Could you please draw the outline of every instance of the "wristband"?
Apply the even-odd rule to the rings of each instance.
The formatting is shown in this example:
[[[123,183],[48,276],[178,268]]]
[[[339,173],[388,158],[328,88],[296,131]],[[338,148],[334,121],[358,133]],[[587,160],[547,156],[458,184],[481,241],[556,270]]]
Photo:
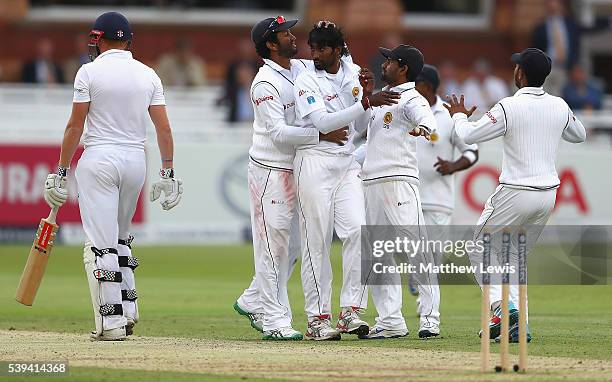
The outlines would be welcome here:
[[[165,179],[169,179],[174,178],[174,169],[172,168],[163,168],[160,170],[160,174],[161,178]]]
[[[68,168],[67,167],[63,167],[58,165],[57,171],[57,175],[59,175],[61,177],[67,177],[68,172]]]

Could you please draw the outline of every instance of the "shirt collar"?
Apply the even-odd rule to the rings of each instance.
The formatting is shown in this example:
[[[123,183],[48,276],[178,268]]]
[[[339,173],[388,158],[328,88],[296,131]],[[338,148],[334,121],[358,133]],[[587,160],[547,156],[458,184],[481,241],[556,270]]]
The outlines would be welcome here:
[[[130,58],[132,58],[132,54],[130,51],[118,49],[110,49],[98,55],[97,59],[106,56],[114,55],[119,56],[124,56]]]
[[[406,82],[401,84],[400,84],[392,88],[389,88],[389,86],[387,86],[383,89],[390,91],[402,92],[408,90],[414,89],[415,87],[415,82]]]
[[[542,87],[523,87],[516,92],[515,95],[516,96],[524,94],[536,95],[540,96],[544,94],[546,94],[545,93]]]
[[[264,63],[269,66],[273,69],[280,72],[284,72],[285,74],[290,73],[290,71],[284,68],[274,61],[270,59],[263,59]]]

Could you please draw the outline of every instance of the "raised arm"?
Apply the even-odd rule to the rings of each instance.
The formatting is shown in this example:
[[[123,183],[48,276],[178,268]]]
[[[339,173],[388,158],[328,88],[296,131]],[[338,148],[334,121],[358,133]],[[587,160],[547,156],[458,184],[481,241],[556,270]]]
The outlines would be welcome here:
[[[504,109],[501,103],[497,103],[491,110],[486,113],[476,122],[469,122],[468,117],[477,109],[473,106],[469,111],[465,108],[463,95],[458,99],[454,94],[449,101],[449,104],[444,105],[452,116],[454,123],[455,132],[460,139],[467,144],[473,144],[488,141],[504,135],[506,131],[506,121]]]

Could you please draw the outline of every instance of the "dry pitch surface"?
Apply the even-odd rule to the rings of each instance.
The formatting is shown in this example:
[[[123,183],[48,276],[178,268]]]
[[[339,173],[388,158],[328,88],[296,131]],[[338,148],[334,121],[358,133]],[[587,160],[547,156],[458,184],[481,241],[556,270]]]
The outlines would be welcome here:
[[[183,372],[293,380],[316,381],[401,380],[421,381],[428,380],[461,381],[518,380],[612,381],[612,361],[529,356],[529,375],[509,374],[483,374],[478,371],[479,353],[421,350],[390,347],[341,347],[331,342],[323,343],[280,343],[214,340],[165,337],[131,337],[125,342],[104,343],[92,342],[84,335],[49,332],[10,331],[0,330],[0,343],[9,345],[0,347],[0,360],[69,360],[71,367],[105,367],[138,370]]]

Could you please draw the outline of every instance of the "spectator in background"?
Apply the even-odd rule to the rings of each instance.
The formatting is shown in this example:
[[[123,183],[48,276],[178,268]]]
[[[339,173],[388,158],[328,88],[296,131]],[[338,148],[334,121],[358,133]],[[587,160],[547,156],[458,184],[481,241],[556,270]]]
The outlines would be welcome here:
[[[460,82],[457,76],[455,64],[451,61],[446,61],[441,64],[439,68],[439,72],[441,80],[440,86],[438,92],[443,97],[454,94],[462,94],[463,92]]]
[[[376,89],[380,89],[386,84],[382,80],[382,65],[387,59],[382,55],[376,49],[376,51],[369,61],[368,67],[374,73],[375,87]],[[387,33],[383,38],[382,46],[387,47],[395,47],[401,45],[402,43],[401,35],[396,32]]]
[[[260,65],[260,60],[249,38],[240,41],[238,49],[238,56],[229,65],[226,73],[226,77],[224,87],[224,93],[217,102],[219,104],[226,104],[228,107],[228,115],[227,120],[230,122],[244,121],[244,114],[238,115],[239,106],[242,107],[244,99],[240,98],[242,93],[247,71],[245,67],[250,67],[253,77]],[[249,97],[250,82],[246,88],[247,97]],[[249,108],[252,108],[249,100]],[[243,108],[240,113],[245,112]]]
[[[232,122],[237,122],[252,121],[254,117],[254,113],[252,103],[250,96],[250,88],[255,75],[255,69],[247,62],[241,62],[236,69],[236,77],[237,83],[235,99],[235,120]]]
[[[540,49],[548,54],[552,60],[552,70],[546,81],[544,86],[547,91],[554,95],[559,95],[562,87],[566,81],[567,75],[567,71],[577,62],[579,57],[580,31],[579,27],[572,17],[567,15],[564,2],[560,0],[546,0],[546,17],[542,23],[536,26],[533,32],[532,39],[532,46]]]
[[[194,53],[191,43],[185,39],[179,39],[176,42],[174,51],[163,55],[158,62],[157,72],[164,86],[198,87],[206,85],[206,72],[205,65],[202,59]]]
[[[79,68],[83,65],[90,62],[88,50],[89,37],[85,34],[80,33],[76,36],[74,41],[75,45],[75,52],[74,56],[65,63],[64,68],[65,77],[68,82],[73,82],[76,74]]]
[[[501,99],[509,95],[509,90],[507,85],[503,80],[498,77],[494,76],[491,72],[490,64],[485,60],[481,58],[474,62],[473,71],[471,77],[466,80],[463,87],[463,93],[468,100],[477,107],[477,111],[484,113],[497,103]]]
[[[37,51],[37,55],[35,59],[24,64],[22,71],[22,82],[28,83],[49,84],[56,84],[64,82],[64,77],[62,69],[54,62],[53,57],[54,46],[51,40],[47,38],[42,38],[38,43],[36,50]]]
[[[569,76],[569,81],[563,88],[562,96],[572,110],[600,110],[602,107],[602,91],[589,77],[585,70],[580,65],[574,65],[570,71]]]

